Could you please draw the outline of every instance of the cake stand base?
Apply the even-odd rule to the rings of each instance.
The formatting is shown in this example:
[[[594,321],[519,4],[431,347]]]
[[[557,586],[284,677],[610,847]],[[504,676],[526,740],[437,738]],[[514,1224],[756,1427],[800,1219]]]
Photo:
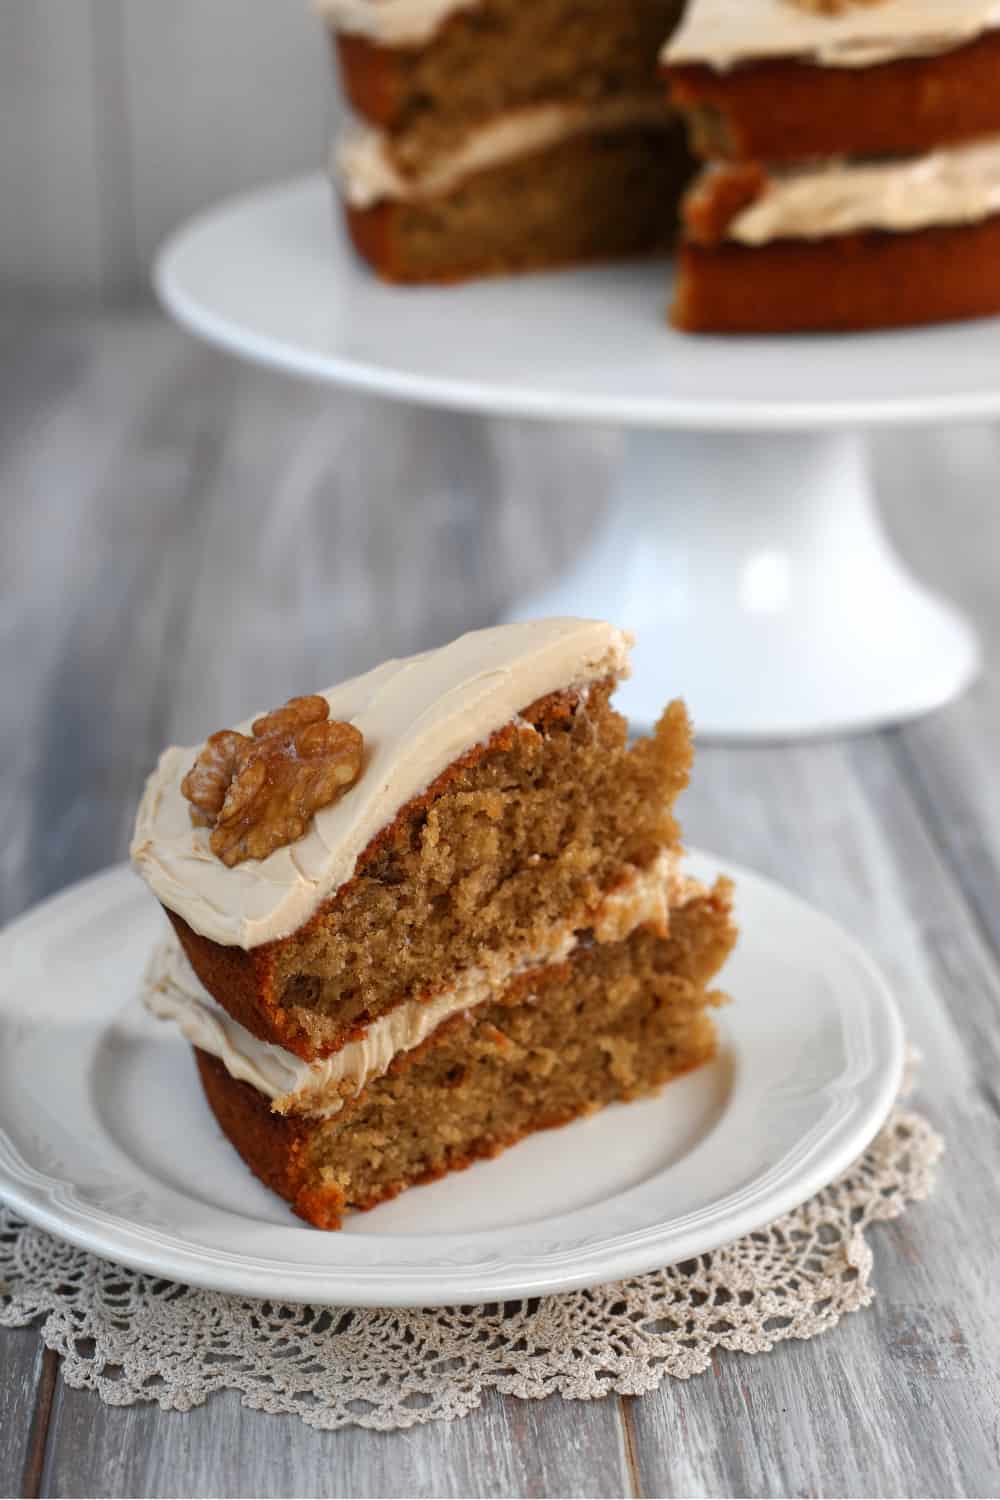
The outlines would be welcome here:
[[[669,696],[684,695],[701,738],[744,740],[803,737],[872,728],[915,717],[944,704],[964,690],[978,670],[980,648],[963,616],[915,581],[895,554],[882,527],[869,478],[864,442],[855,432],[735,435],[650,431],[630,433],[611,511],[584,556],[553,589],[517,603],[509,618],[577,615],[607,618],[635,630],[634,675],[618,694],[622,708],[637,725],[653,723]]]

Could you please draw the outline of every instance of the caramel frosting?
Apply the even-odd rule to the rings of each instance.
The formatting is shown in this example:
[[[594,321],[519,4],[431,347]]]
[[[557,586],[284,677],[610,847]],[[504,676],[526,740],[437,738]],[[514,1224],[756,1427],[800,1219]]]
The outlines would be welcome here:
[[[163,752],[141,799],[130,853],[134,866],[164,905],[182,917],[195,931],[220,944],[248,949],[289,935],[352,877],[359,854],[405,805],[428,787],[453,761],[516,718],[520,710],[549,693],[627,674],[630,635],[604,622],[569,618],[516,623],[465,635],[441,649],[386,664],[324,692],[333,719],[354,723],[364,736],[365,758],[359,781],[338,802],[318,812],[304,837],[259,861],[249,860],[229,869],[210,851],[208,829],[191,826],[190,806],[179,788],[200,747],[170,747]],[[253,716],[235,728],[248,734]]]
[[[690,0],[679,28],[664,47],[661,60],[669,65],[706,64],[722,72],[742,63],[769,58],[798,58],[827,67],[865,67],[907,57],[937,55],[965,44],[1000,25],[1000,0],[871,0],[835,11],[810,10],[785,0]]]
[[[872,162],[840,161],[770,172],[764,193],[736,215],[726,228],[726,239],[756,247],[781,238],[815,239],[858,231],[903,232],[944,225],[975,223],[1000,212],[1000,136],[961,147],[942,149],[920,157]]]
[[[361,210],[383,200],[422,200],[444,195],[475,174],[518,158],[548,149],[574,137],[609,130],[646,127],[667,128],[673,115],[661,91],[585,103],[554,102],[512,110],[470,130],[456,149],[439,155],[423,170],[413,173],[404,170],[389,135],[369,128],[355,127],[334,147],[332,169],[348,202]]]
[[[935,55],[969,42],[1000,25],[1000,4],[995,0],[859,0],[835,10],[813,8],[786,0],[689,0],[682,23],[664,47],[662,59],[669,64],[703,63],[723,71],[744,62],[776,57],[800,57],[824,66],[863,67],[907,57]],[[483,0],[313,0],[315,11],[334,28],[363,36],[386,47],[414,47],[428,43],[454,13],[476,8]]]
[[[384,1073],[398,1054],[418,1048],[442,1023],[495,997],[519,974],[567,959],[579,943],[579,934],[569,925],[552,929],[544,944],[514,958],[495,956],[491,963],[465,971],[454,986],[429,1000],[404,1002],[371,1024],[363,1035],[327,1058],[307,1063],[280,1046],[260,1040],[218,1006],[199,981],[173,934],[155,950],[146,973],[143,1000],[151,1014],[176,1025],[188,1042],[221,1060],[232,1077],[247,1082],[271,1100],[274,1111],[328,1117],[340,1111],[345,1099],[356,1096],[370,1079]],[[642,924],[666,932],[671,906],[680,904],[691,895],[691,883],[678,875],[676,851],[664,851],[646,870],[637,873],[606,899],[594,921],[593,932],[600,942],[621,941]]]
[[[313,0],[314,11],[336,29],[361,35],[378,44],[390,47],[418,46],[430,40],[448,18],[456,12],[476,8],[482,0]]]

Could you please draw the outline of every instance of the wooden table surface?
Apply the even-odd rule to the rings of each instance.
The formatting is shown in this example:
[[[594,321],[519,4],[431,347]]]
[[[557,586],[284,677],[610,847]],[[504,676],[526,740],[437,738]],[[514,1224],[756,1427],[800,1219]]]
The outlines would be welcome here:
[[[877,438],[873,453],[888,524],[912,565],[974,614],[987,644],[987,673],[961,703],[903,730],[786,748],[702,748],[683,808],[689,839],[773,875],[843,922],[865,942],[891,978],[925,1064],[919,1101],[949,1142],[936,1197],[874,1235],[876,1303],[824,1337],[757,1357],[721,1356],[706,1375],[638,1399],[534,1403],[492,1396],[467,1420],[381,1436],[354,1429],[332,1434],[244,1409],[228,1394],[189,1414],[162,1413],[153,1405],[114,1409],[67,1387],[33,1329],[0,1334],[0,1493],[86,1496],[389,1495],[987,1496],[1000,1494],[1000,582],[999,431],[973,427]],[[150,311],[43,319],[13,312],[0,321],[0,681],[0,917],[7,919],[55,889],[124,856],[140,785],[164,742],[188,742],[254,708],[493,621],[510,600],[566,565],[600,512],[616,457],[614,434],[487,421],[388,406],[267,375],[197,345]]]

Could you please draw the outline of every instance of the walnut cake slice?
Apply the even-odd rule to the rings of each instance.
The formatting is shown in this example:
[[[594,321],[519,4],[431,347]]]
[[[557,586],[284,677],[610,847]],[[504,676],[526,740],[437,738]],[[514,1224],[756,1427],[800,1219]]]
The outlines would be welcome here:
[[[708,892],[683,877],[673,803],[688,778],[692,743],[683,705],[669,704],[654,733],[631,744],[610,695],[628,667],[629,637],[603,622],[552,619],[472,633],[437,651],[384,666],[187,749],[165,750],[142,798],[132,858],[166,909],[174,934],[151,966],[146,1003],[193,1043],[206,1095],[223,1129],[254,1171],[315,1225],[336,1229],[347,1209],[368,1208],[410,1186],[497,1152],[526,1134],[649,1090],[712,1056],[713,979],[735,939],[727,884]]]

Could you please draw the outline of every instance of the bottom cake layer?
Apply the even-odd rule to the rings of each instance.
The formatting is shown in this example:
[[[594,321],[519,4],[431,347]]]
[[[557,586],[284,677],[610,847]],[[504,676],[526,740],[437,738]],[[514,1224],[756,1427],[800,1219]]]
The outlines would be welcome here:
[[[347,1210],[370,1208],[407,1188],[499,1153],[531,1132],[565,1123],[612,1101],[643,1095],[708,1060],[715,1051],[715,1031],[709,1012],[725,998],[707,988],[735,942],[729,884],[721,880],[711,892],[698,894],[671,915],[671,935],[664,939],[642,929],[623,942],[579,947],[568,962],[522,975],[500,999],[447,1021],[419,1049],[403,1055],[332,1118],[319,1120],[273,1113],[266,1097],[248,1084],[231,1077],[219,1060],[195,1049],[204,1090],[221,1128],[257,1176],[290,1202],[297,1213],[321,1229],[338,1229]]]
[[[666,128],[624,129],[591,134],[478,173],[443,195],[409,200],[387,199],[365,208],[345,203],[347,222],[355,247],[385,280],[407,282],[441,282],[643,254],[670,247],[676,232],[678,197],[692,174],[692,164],[679,121]]]
[[[681,331],[710,333],[841,332],[959,320],[1000,313],[1000,214],[981,222],[898,233],[874,231],[831,236],[820,240],[780,239],[757,247],[734,243],[682,245],[671,322]]]

